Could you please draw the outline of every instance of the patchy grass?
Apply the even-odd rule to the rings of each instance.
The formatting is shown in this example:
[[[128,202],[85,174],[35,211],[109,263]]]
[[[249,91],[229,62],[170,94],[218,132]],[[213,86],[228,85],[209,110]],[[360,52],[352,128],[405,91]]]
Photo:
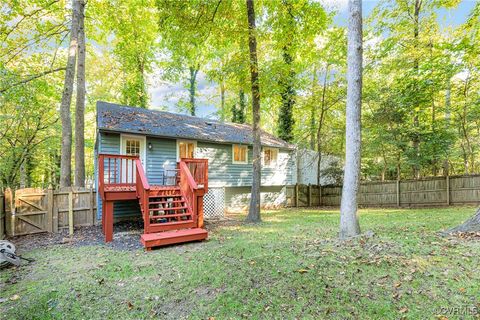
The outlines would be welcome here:
[[[460,223],[474,212],[474,208],[446,208],[405,210],[385,209],[364,209],[360,214],[362,230],[373,230],[376,235],[342,243],[336,239],[339,217],[338,210],[294,210],[270,211],[263,214],[264,222],[257,225],[231,223],[212,226],[209,241],[165,248],[146,253],[141,250],[124,251],[99,245],[77,247],[69,245],[54,245],[24,253],[37,261],[29,265],[0,271],[0,316],[6,319],[130,319],[157,318],[177,319],[186,318],[267,318],[399,319],[404,317],[409,319],[448,318],[475,318],[471,314],[480,309],[480,241],[438,237],[436,232]]]

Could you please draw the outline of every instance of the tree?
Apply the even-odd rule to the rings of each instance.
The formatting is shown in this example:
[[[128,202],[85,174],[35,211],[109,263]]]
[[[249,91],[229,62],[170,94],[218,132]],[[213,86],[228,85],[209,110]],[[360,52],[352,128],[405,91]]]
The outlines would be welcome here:
[[[347,94],[346,117],[346,150],[345,169],[342,193],[340,219],[340,238],[343,239],[360,234],[360,228],[357,215],[357,194],[360,176],[361,148],[361,121],[362,87],[362,5],[361,0],[349,0],[348,7],[348,40],[347,63]]]
[[[260,125],[260,91],[257,52],[256,28],[255,17],[254,0],[246,0],[247,8],[248,27],[249,37],[250,65],[251,79],[252,104],[253,124],[252,122],[253,140],[252,180],[251,197],[249,211],[247,218],[248,222],[261,222],[260,211],[260,197],[261,175],[261,156]]]
[[[60,108],[60,112],[62,128],[61,164],[60,181],[60,187],[67,187],[71,186],[71,167],[72,135],[72,129],[70,108],[73,91],[74,78],[75,74],[75,66],[78,43],[79,15],[80,5],[78,0],[72,0],[72,19],[70,35],[70,43],[68,53],[68,58],[66,68],[64,85]]]
[[[85,96],[86,92],[85,85],[85,54],[86,56],[85,39],[84,21],[85,13],[85,0],[79,0],[78,43],[77,75],[76,107],[75,112],[75,177],[74,182],[77,187],[85,187],[85,140],[84,135],[85,127],[85,123],[84,119],[85,115]]]

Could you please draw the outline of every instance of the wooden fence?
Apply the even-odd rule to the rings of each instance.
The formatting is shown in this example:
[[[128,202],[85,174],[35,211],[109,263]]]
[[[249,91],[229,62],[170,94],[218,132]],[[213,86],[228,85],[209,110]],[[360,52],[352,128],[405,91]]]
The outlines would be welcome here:
[[[4,221],[5,225],[5,232],[6,236],[15,236],[45,232],[59,232],[67,228],[72,235],[74,226],[87,226],[96,224],[96,200],[95,191],[90,188],[70,188],[61,190],[30,188],[17,190],[14,192],[9,189],[5,190],[3,197],[4,211],[5,219],[0,220],[0,223]]]
[[[457,205],[476,205],[480,204],[480,175],[433,177],[416,180],[388,181],[380,182],[361,182],[358,195],[358,205],[364,207],[423,207]],[[287,206],[293,207],[318,206],[339,206],[341,201],[342,186],[324,186],[320,187],[315,185],[296,185],[292,186],[287,186],[286,202]]]

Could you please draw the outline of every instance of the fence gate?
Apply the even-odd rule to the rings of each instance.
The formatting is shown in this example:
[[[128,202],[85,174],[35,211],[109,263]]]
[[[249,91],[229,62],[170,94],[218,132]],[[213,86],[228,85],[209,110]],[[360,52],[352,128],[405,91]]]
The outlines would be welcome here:
[[[7,228],[9,236],[15,236],[36,233],[51,231],[51,217],[47,214],[49,210],[47,209],[48,204],[47,193],[41,189],[30,188],[15,191],[13,206],[7,212]]]

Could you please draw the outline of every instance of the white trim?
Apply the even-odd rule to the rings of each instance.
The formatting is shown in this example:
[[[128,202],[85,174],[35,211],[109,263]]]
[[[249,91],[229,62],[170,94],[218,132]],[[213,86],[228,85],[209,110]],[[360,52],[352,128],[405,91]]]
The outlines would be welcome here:
[[[261,155],[262,162],[262,166],[266,167],[267,168],[276,168],[278,164],[279,150],[278,148],[268,147],[263,147],[262,152],[262,157]],[[265,164],[264,154],[266,150],[271,150],[276,152],[276,159],[274,164],[266,165]]]
[[[146,136],[140,135],[125,134],[121,134],[120,137],[120,154],[125,155],[126,153],[126,140],[129,139],[135,139],[140,141],[140,147],[141,151],[140,158],[145,169],[146,171]]]
[[[232,164],[248,164],[248,154],[249,150],[248,145],[238,144],[232,144]],[[234,146],[245,147],[246,149],[246,154],[245,158],[246,158],[245,162],[243,161],[235,161],[234,152]]]
[[[178,139],[176,141],[176,157],[177,161],[181,161],[180,160],[179,143],[183,142],[186,143],[193,143],[194,145],[194,150],[193,155],[195,159],[197,156],[197,141],[194,140]]]

